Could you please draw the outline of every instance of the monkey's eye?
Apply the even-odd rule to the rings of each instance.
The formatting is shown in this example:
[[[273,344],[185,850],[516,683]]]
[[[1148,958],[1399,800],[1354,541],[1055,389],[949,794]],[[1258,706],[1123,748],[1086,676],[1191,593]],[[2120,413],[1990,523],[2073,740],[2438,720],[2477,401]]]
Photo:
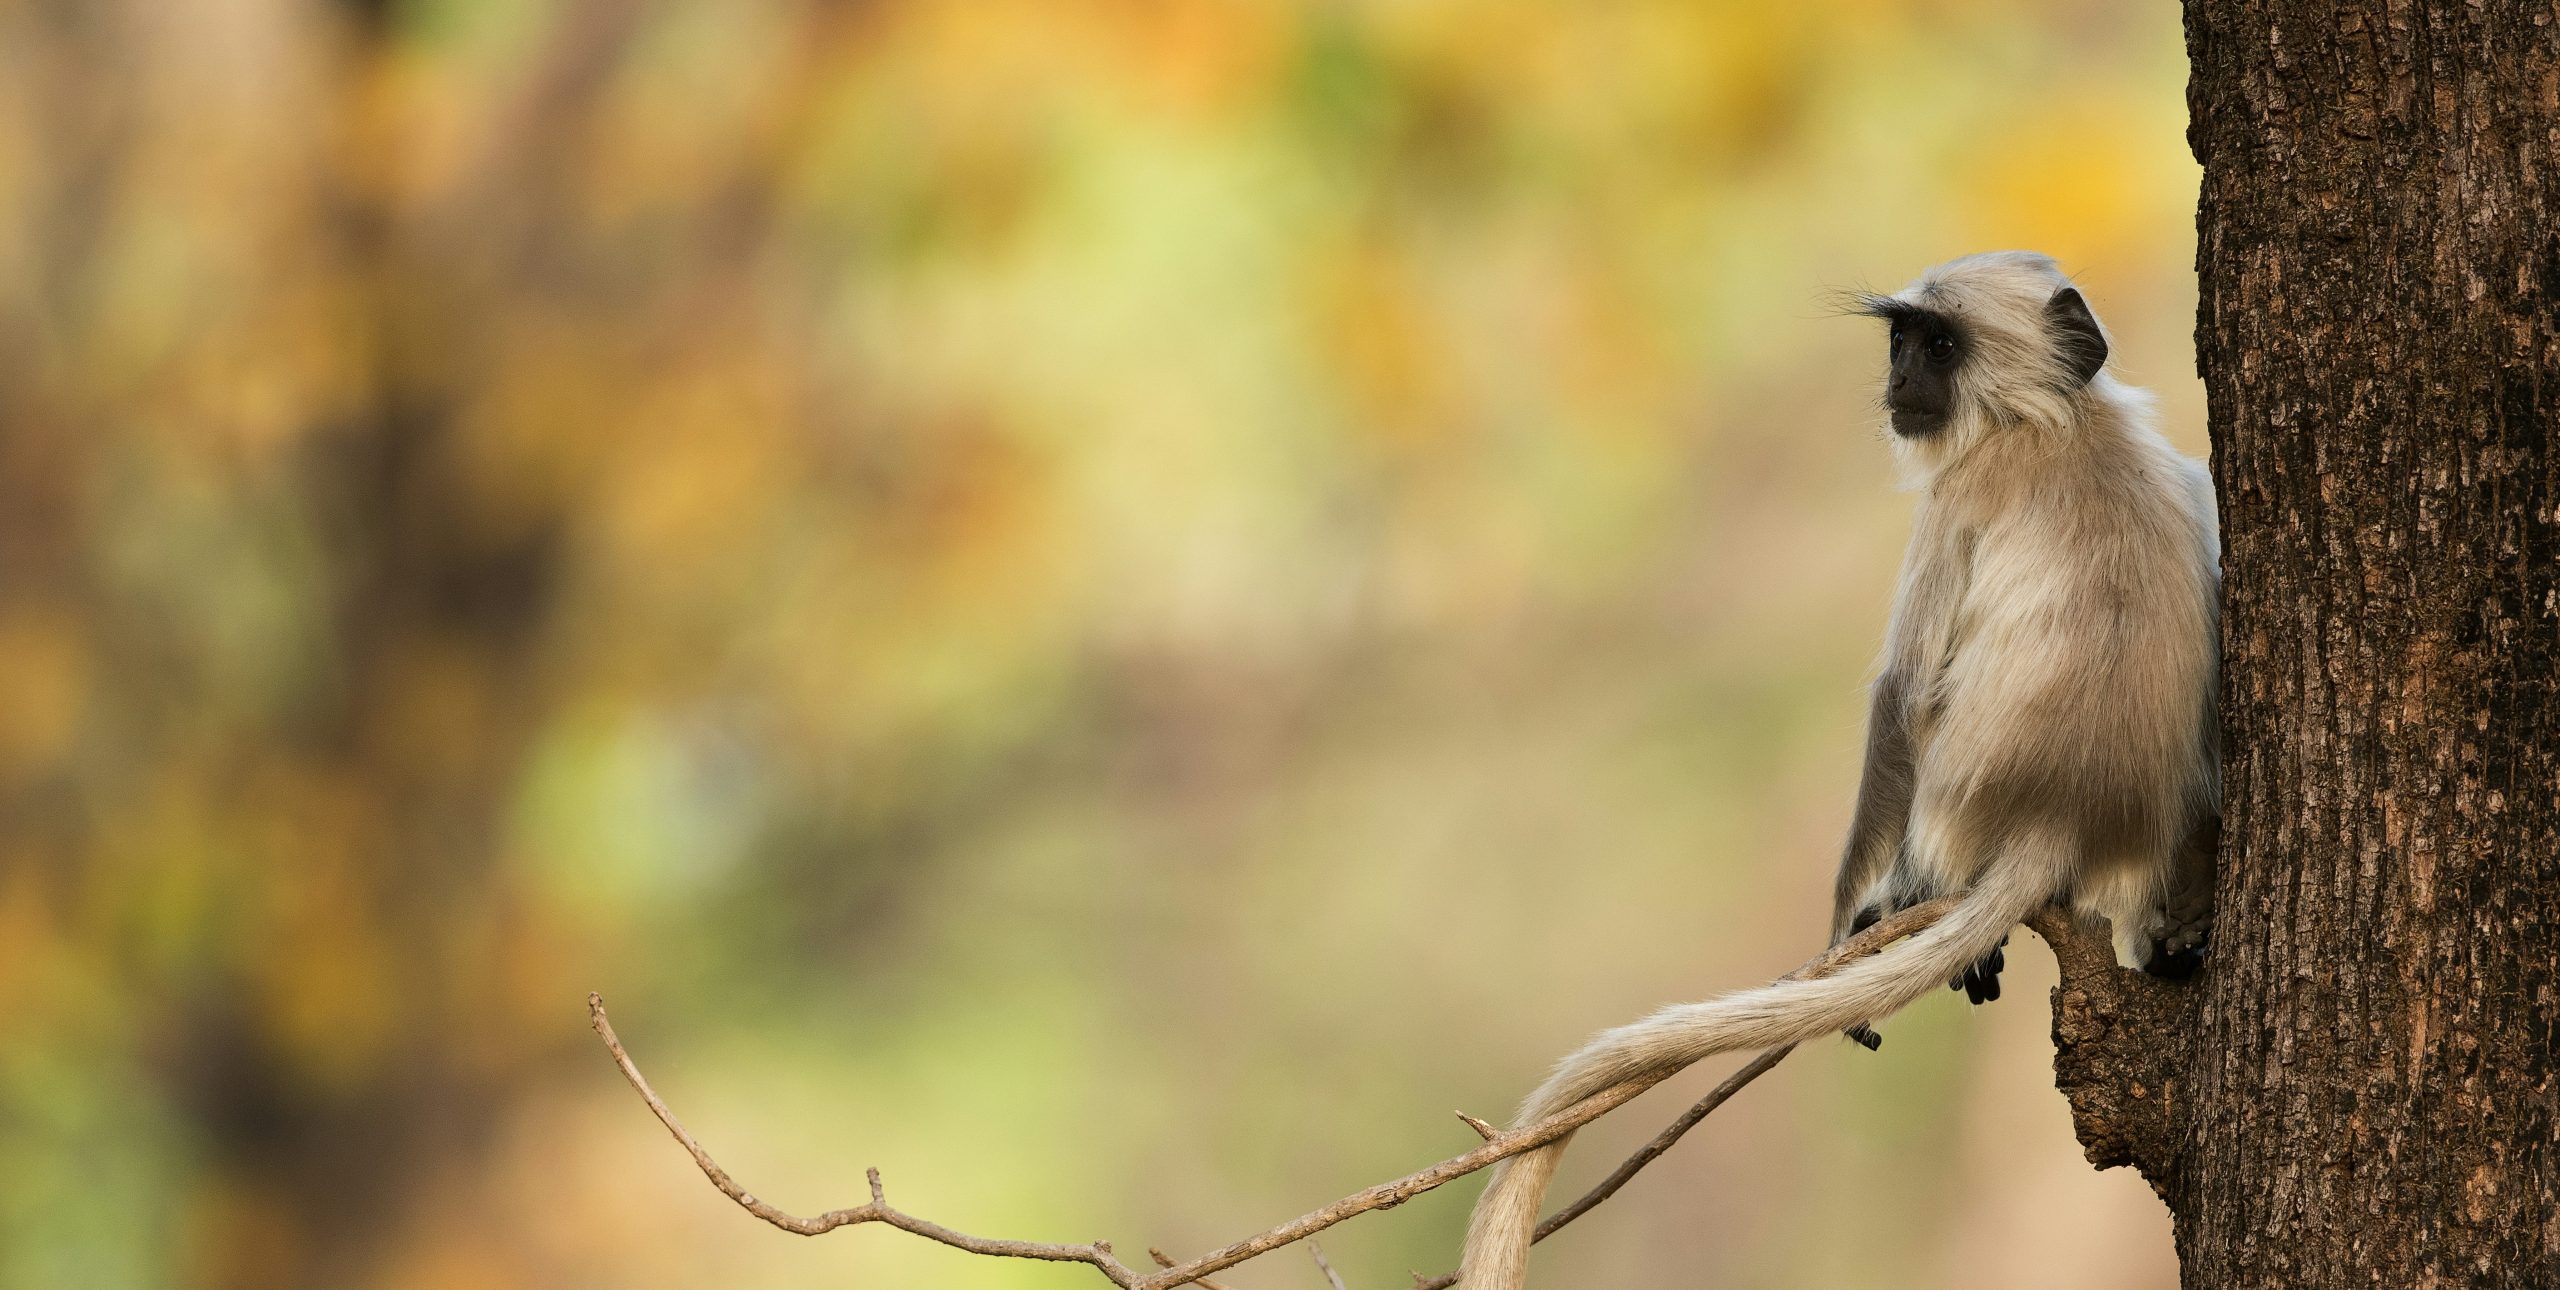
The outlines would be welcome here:
[[[1933,363],[1944,363],[1953,357],[1956,347],[1955,343],[1949,335],[1941,334],[1930,338],[1925,348],[1926,357]]]
[[[1898,324],[1889,330],[1889,349],[1898,350],[1902,345],[1904,338],[1904,330]]]

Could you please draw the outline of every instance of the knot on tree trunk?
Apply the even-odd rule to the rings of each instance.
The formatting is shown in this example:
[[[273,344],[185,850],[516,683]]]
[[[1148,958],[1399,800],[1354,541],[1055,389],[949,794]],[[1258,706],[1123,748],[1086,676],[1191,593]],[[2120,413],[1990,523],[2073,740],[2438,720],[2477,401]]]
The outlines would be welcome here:
[[[2192,982],[2167,982],[2117,966],[2108,936],[2085,927],[2064,909],[2052,908],[2032,916],[2027,925],[2052,946],[2061,974],[2052,998],[2056,1081],[2072,1107],[2075,1132],[2090,1163],[2099,1168],[2133,1165],[2164,1199],[2183,1168],[2189,1111],[2187,1057],[2198,991]]]

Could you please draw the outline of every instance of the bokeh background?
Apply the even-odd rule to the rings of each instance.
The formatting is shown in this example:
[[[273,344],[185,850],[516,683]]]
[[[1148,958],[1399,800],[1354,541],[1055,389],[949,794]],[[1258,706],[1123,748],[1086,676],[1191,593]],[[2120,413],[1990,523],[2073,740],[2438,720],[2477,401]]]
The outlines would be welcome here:
[[[877,1228],[799,1241],[730,1208],[644,1114],[585,1028],[594,988],[661,1089],[753,1190],[802,1212],[858,1201],[871,1164],[906,1208],[979,1233],[1199,1251],[1468,1146],[1452,1107],[1498,1117],[1552,1058],[1604,1023],[1784,971],[1818,946],[1856,769],[1862,694],[1908,510],[1874,426],[1875,328],[1824,303],[1963,251],[2033,245],[2077,271],[2182,445],[2203,448],[2190,348],[2194,196],[2175,9],[2105,0],[1275,2],[1271,0],[23,0],[0,7],[0,1283],[10,1287],[1080,1287],[1089,1271],[976,1260]],[[1550,1286],[2171,1286],[2167,1218],[2136,1178],[2082,1165],[2047,1064],[2044,954],[2027,949],[1996,1006],[1939,998],[1891,1024],[1882,1053],[1811,1047],[1540,1257]],[[1449,1265],[1473,1181],[1327,1237],[1354,1290]],[[1565,1186],[1588,1182],[1713,1077],[1702,1070],[1582,1136]],[[1249,1290],[1322,1285],[1295,1250],[1233,1274]]]

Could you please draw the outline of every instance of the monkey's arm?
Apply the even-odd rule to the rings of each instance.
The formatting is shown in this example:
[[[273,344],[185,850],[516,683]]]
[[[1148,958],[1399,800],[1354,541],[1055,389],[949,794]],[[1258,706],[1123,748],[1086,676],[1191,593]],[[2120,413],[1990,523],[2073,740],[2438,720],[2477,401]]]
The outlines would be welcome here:
[[[1835,910],[1831,940],[1836,944],[1854,932],[1865,900],[1892,864],[1903,840],[1914,795],[1916,755],[1909,721],[1906,682],[1901,673],[1888,669],[1873,684],[1867,731],[1867,746],[1856,806],[1835,885]]]

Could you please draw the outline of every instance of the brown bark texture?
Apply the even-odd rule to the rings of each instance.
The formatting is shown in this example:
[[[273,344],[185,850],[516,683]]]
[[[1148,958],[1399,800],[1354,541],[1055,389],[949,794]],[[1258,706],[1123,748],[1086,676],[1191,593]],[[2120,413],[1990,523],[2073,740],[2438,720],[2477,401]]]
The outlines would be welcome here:
[[[2058,1073],[2094,1162],[2137,1164],[2173,1210],[2186,1287],[2560,1287],[2560,620],[2560,463],[2551,446],[2560,400],[2560,7],[2459,0],[2187,0],[2192,145],[2201,164],[2199,364],[2208,394],[2224,539],[2225,823],[2214,947],[2208,970],[2187,988],[2123,981],[2085,964],[2056,993]]]

